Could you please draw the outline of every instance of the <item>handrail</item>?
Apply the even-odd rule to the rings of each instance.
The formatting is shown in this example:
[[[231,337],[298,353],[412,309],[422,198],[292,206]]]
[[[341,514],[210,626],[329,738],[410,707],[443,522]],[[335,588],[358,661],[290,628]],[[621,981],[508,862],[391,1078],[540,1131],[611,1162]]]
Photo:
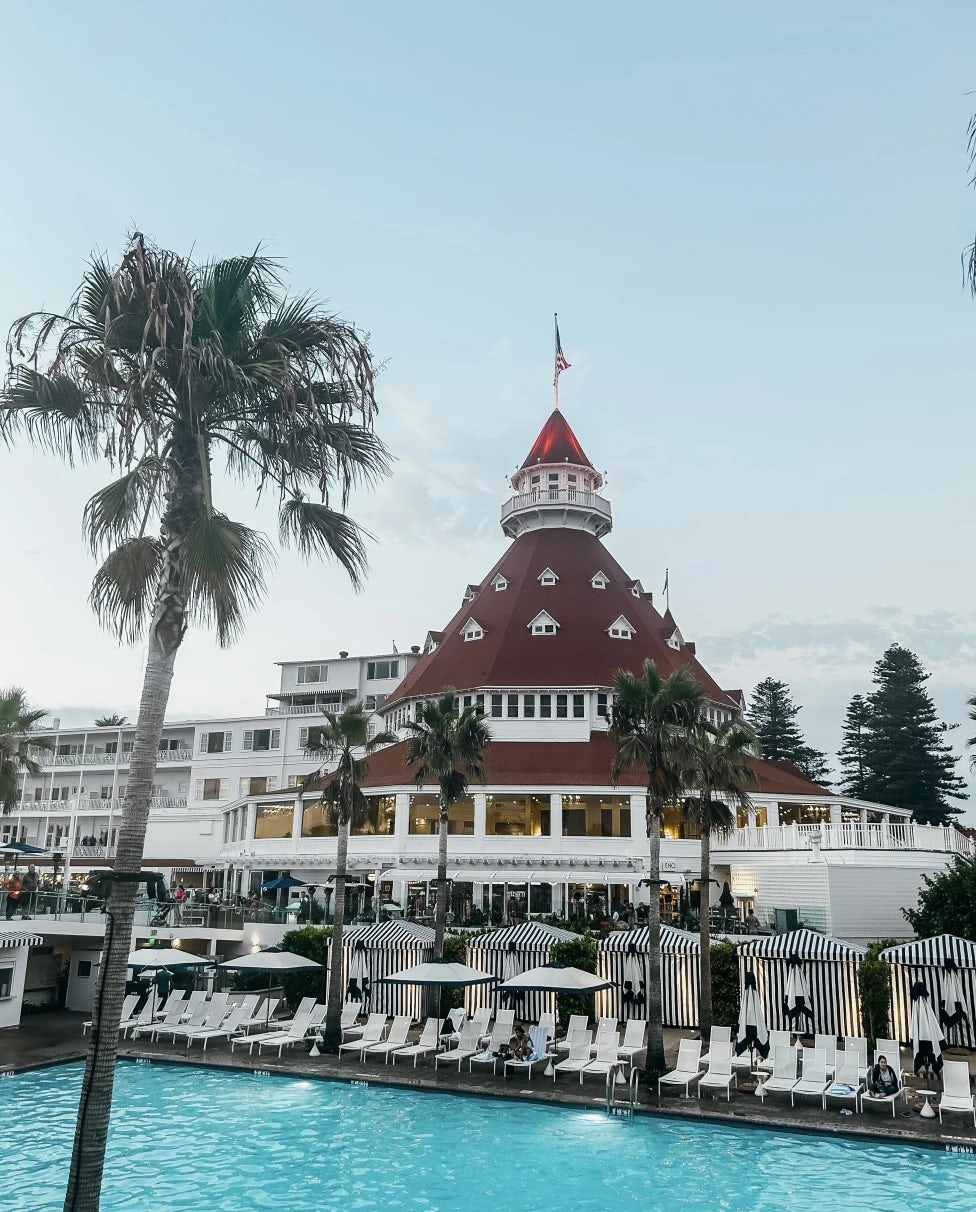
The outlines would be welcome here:
[[[611,1114],[618,1110],[632,1116],[636,1107],[639,1078],[639,1070],[632,1063],[627,1083],[628,1087],[627,1102],[626,1106],[618,1106],[615,1098],[618,1072],[618,1067],[611,1068],[607,1073],[605,1087],[606,1114]]]

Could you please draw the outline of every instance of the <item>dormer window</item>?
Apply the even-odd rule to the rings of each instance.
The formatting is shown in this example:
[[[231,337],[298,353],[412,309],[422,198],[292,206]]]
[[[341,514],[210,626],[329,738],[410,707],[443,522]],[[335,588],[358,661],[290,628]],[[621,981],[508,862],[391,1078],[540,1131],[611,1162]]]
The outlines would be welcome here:
[[[463,602],[469,602],[477,595],[478,586],[469,584],[466,588],[463,598]]]
[[[676,632],[667,641],[668,645],[675,650],[680,650],[680,641]]]
[[[505,590],[509,587],[509,581],[500,573],[492,580],[492,586],[497,593]]]
[[[636,580],[627,586],[633,596],[638,599],[643,596],[643,588],[640,581]]]
[[[469,618],[463,628],[461,634],[465,642],[480,640],[485,634],[483,627],[473,618]]]
[[[621,615],[612,623],[608,629],[608,633],[611,638],[630,640],[635,633],[635,629],[625,617]]]
[[[555,635],[560,627],[558,623],[547,611],[542,611],[528,624],[531,634],[540,636],[551,635]]]
[[[543,586],[555,586],[559,579],[555,573],[550,568],[546,568],[537,578],[538,582]]]
[[[591,579],[590,583],[594,589],[605,590],[609,584],[608,579],[602,571],[598,571]]]

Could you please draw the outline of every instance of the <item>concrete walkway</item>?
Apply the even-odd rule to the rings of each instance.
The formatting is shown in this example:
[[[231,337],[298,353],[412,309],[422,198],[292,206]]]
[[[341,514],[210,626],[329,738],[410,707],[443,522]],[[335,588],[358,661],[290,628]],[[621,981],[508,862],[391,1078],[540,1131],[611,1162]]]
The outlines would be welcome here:
[[[590,1107],[605,1107],[605,1085],[603,1079],[587,1078],[581,1088],[576,1075],[562,1074],[555,1083],[538,1069],[530,1082],[523,1075],[507,1079],[478,1066],[473,1074],[443,1065],[435,1068],[432,1060],[421,1061],[416,1069],[404,1062],[395,1067],[380,1060],[365,1063],[328,1056],[310,1057],[305,1049],[286,1050],[281,1060],[273,1053],[249,1055],[245,1048],[232,1052],[225,1041],[211,1043],[207,1050],[141,1040],[121,1042],[119,1057],[179,1064],[202,1064],[223,1069],[349,1081],[353,1080],[409,1088]],[[825,1113],[813,1098],[804,1098],[792,1109],[787,1095],[773,1095],[762,1101],[752,1092],[734,1091],[728,1103],[723,1096],[686,1099],[679,1094],[666,1093],[658,1104],[656,1092],[640,1086],[637,1109],[639,1114],[672,1116],[698,1121],[822,1133],[880,1141],[922,1144],[942,1148],[963,1146],[976,1152],[976,1134],[971,1117],[948,1114],[944,1123],[918,1115],[922,1101],[913,1091],[919,1084],[912,1079],[907,1103],[899,1099],[894,1120],[886,1104],[852,1116],[841,1116],[836,1106]],[[83,1014],[60,1012],[29,1017],[19,1029],[0,1032],[0,1070],[22,1071],[59,1062],[84,1059],[87,1041],[82,1036]],[[669,1063],[676,1055],[680,1032],[665,1032]],[[975,1058],[955,1049],[947,1054],[953,1059],[968,1059],[972,1071]],[[620,1087],[620,1100],[626,1099],[626,1087]]]

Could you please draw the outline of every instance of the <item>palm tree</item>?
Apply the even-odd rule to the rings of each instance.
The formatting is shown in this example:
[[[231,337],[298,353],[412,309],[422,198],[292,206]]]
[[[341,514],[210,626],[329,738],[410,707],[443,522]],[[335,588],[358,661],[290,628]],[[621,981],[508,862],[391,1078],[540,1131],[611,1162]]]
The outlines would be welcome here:
[[[368,714],[361,703],[355,703],[339,714],[325,712],[326,723],[309,731],[308,751],[321,755],[334,770],[321,785],[321,804],[337,827],[337,840],[333,927],[330,958],[331,975],[327,1003],[328,1007],[323,1040],[326,1051],[337,1051],[342,1038],[340,1024],[343,988],[341,976],[346,874],[350,825],[362,825],[369,817],[369,802],[359,786],[368,769],[368,757],[379,747],[395,743],[396,735],[385,731],[370,736]],[[312,774],[306,782],[319,783],[319,774]]]
[[[112,714],[96,718],[94,722],[96,727],[121,727],[128,723],[127,717],[119,714]]]
[[[413,768],[417,787],[436,782],[439,788],[439,837],[434,952],[437,957],[443,954],[447,907],[448,814],[450,805],[466,795],[469,781],[473,779],[484,782],[485,750],[491,739],[482,711],[473,705],[460,710],[457,696],[453,688],[447,688],[440,696],[424,703],[416,721],[407,721],[406,728],[411,733],[405,763]]]
[[[33,734],[35,728],[48,715],[45,710],[28,708],[24,690],[17,686],[0,691],[0,808],[5,816],[17,804],[20,794],[19,777],[24,774],[35,776],[40,773],[40,768],[31,750],[51,749],[54,743],[48,738],[40,738]]]
[[[969,719],[976,722],[976,694],[967,700],[967,705],[969,708]],[[968,748],[976,748],[976,734],[966,742]],[[970,760],[971,768],[976,772],[976,753],[972,753]]]
[[[117,266],[102,257],[93,259],[66,314],[32,313],[15,322],[7,342],[11,366],[0,403],[0,434],[8,444],[21,437],[69,462],[107,459],[117,477],[88,501],[84,514],[87,539],[103,557],[89,597],[98,618],[124,640],[145,644],[144,679],[107,912],[105,946],[65,1204],[71,1212],[97,1212],[113,1083],[119,1018],[153,778],[177,652],[190,625],[213,626],[220,645],[229,645],[241,630],[246,612],[261,597],[271,546],[261,534],[216,509],[214,459],[222,456],[230,475],[274,496],[280,541],[294,544],[301,554],[335,557],[358,588],[366,570],[364,535],[345,511],[351,487],[387,472],[388,455],[372,428],[375,405],[371,357],[367,344],[351,326],[329,315],[311,298],[287,298],[276,265],[258,254],[201,264],[151,245],[137,232]]]
[[[692,735],[700,720],[705,694],[695,678],[683,667],[664,678],[652,660],[645,660],[640,675],[621,669],[614,674],[614,701],[611,718],[610,736],[614,749],[611,765],[611,781],[616,785],[626,773],[641,772],[646,778],[645,809],[650,861],[649,875],[651,891],[648,919],[647,993],[648,1031],[647,1072],[664,1071],[664,1061],[660,963],[660,831],[665,806],[680,800],[684,789],[685,773],[691,765]]]
[[[750,800],[747,788],[759,781],[748,759],[758,751],[758,738],[750,726],[738,720],[729,720],[715,727],[701,722],[693,737],[692,765],[685,778],[695,794],[686,801],[686,817],[700,828],[700,899],[699,920],[701,940],[701,976],[699,1010],[699,1027],[703,1040],[711,1032],[713,1016],[712,980],[710,957],[710,849],[712,832],[725,833],[735,827],[737,807],[749,808]]]

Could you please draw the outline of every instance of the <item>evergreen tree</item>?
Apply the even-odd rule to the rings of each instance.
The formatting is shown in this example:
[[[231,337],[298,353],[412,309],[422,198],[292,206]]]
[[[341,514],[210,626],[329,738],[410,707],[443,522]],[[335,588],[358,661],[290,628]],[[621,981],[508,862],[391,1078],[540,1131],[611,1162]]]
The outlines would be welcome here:
[[[933,702],[924,685],[929,676],[914,653],[896,644],[890,647],[875,665],[873,682],[877,688],[867,700],[871,728],[864,735],[865,777],[863,781],[863,798],[912,810],[914,820],[926,824],[946,824],[963,810],[950,804],[948,799],[967,799],[965,784],[956,771],[956,756],[944,736],[950,728],[937,718]]]
[[[769,677],[756,686],[749,707],[749,721],[758,737],[763,757],[772,760],[790,760],[810,779],[819,783],[825,783],[830,773],[825,753],[807,745],[796,719],[800,708],[793,703],[788,684]]]
[[[844,722],[843,743],[837,757],[843,770],[841,789],[845,795],[861,799],[865,798],[864,789],[868,771],[866,756],[867,734],[870,727],[870,708],[863,696],[858,694],[853,697],[848,707]]]

